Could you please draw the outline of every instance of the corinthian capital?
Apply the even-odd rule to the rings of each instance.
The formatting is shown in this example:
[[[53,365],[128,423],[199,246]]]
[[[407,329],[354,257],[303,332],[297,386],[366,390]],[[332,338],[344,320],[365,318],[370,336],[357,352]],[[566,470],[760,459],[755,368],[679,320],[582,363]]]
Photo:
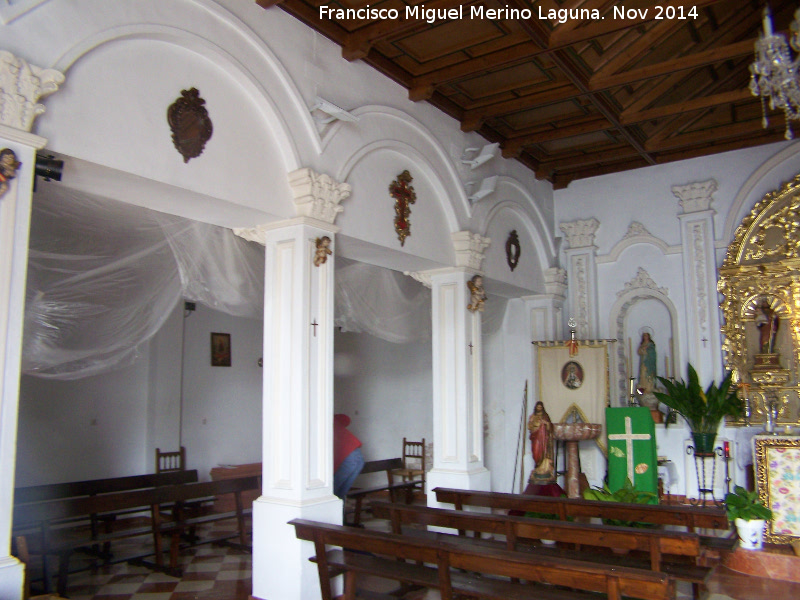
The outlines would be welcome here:
[[[481,265],[484,258],[484,250],[490,245],[490,239],[468,231],[462,231],[451,234],[455,253],[457,267],[466,267],[477,270],[481,270]]]
[[[329,176],[317,173],[309,168],[301,168],[289,174],[289,183],[293,193],[295,205],[298,216],[305,216],[332,224],[335,222],[336,216],[344,210],[339,204],[351,194],[351,186],[346,183],[339,183]]]
[[[567,236],[567,240],[570,248],[578,248],[594,246],[594,236],[600,224],[595,218],[585,220],[579,220],[561,223],[560,226],[561,231]]]
[[[713,200],[712,195],[717,189],[717,182],[713,179],[702,182],[698,182],[677,186],[672,186],[671,191],[679,200],[684,213],[689,213],[703,211],[709,209]]]
[[[65,79],[62,73],[53,69],[45,69],[32,65],[7,51],[0,51],[0,124],[29,132],[36,117],[45,112],[45,107],[37,102],[39,98],[57,91],[59,86]]]

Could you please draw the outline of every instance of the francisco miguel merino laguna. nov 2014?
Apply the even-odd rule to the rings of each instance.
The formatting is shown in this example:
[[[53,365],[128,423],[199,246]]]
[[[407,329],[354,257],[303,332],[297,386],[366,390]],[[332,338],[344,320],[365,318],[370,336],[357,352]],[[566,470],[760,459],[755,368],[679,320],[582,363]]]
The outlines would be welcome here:
[[[423,20],[430,24],[436,21],[470,19],[509,20],[526,20],[536,18],[553,22],[564,23],[571,20],[601,20],[605,18],[598,9],[555,9],[543,10],[541,6],[536,7],[537,13],[530,9],[504,8],[490,9],[481,5],[468,7],[468,12],[463,5],[447,9],[436,9],[426,8],[424,4],[413,6],[406,6],[402,14],[405,20]],[[609,16],[613,19],[645,19],[649,16],[656,20],[677,20],[697,19],[697,7],[677,7],[656,5],[650,8],[629,9],[622,6],[614,6]],[[335,8],[328,6],[319,6],[319,19],[382,20],[397,20],[401,18],[401,10],[392,8],[374,8],[369,5],[356,9]]]

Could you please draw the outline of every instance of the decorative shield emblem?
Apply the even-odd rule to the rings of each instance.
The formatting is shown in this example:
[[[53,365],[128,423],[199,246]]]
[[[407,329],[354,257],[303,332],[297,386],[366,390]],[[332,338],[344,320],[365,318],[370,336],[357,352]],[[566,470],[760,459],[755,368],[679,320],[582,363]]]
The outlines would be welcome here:
[[[167,117],[172,133],[173,144],[184,159],[185,163],[201,154],[206,143],[211,137],[213,130],[212,123],[204,106],[205,102],[199,95],[199,91],[195,88],[181,91],[181,96],[168,108]]]

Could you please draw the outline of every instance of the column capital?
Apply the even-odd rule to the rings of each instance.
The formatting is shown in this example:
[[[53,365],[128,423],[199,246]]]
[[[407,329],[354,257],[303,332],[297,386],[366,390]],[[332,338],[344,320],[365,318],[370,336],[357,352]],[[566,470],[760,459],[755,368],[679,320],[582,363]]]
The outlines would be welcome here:
[[[672,186],[671,190],[674,196],[678,199],[684,214],[704,211],[709,210],[713,201],[713,194],[717,189],[717,183],[713,178],[705,181]]]
[[[344,210],[339,204],[350,196],[351,188],[350,184],[338,182],[328,175],[318,173],[310,168],[302,168],[289,173],[289,184],[293,192],[295,206],[298,216],[308,217],[332,224],[334,223],[338,214]]]
[[[457,232],[451,234],[456,260],[456,266],[480,270],[483,260],[485,256],[484,251],[490,245],[491,240],[478,234],[466,230]]]
[[[35,66],[7,51],[0,50],[0,124],[15,128],[24,131],[30,131],[34,120],[37,116],[45,112],[45,106],[38,103],[39,98],[57,91],[60,84],[64,82],[65,78],[61,72],[53,69],[46,69]]]
[[[566,297],[567,283],[567,273],[565,269],[558,267],[547,268],[544,272],[545,288],[547,294],[563,301]]]
[[[596,218],[591,219],[570,221],[571,222],[562,222],[559,227],[562,232],[566,235],[570,249],[594,247],[594,242],[595,234],[600,224]]]
[[[404,275],[408,276],[432,290],[433,284],[433,280],[438,277],[456,274],[461,275],[465,282],[476,275],[482,275],[478,270],[463,267],[446,267],[444,268],[413,272],[411,271],[404,271]]]
[[[262,245],[266,245],[266,236],[267,232],[278,229],[300,225],[311,227],[333,234],[337,234],[340,228],[333,226],[329,223],[315,219],[306,217],[299,217],[292,219],[279,221],[258,225],[252,228],[234,228],[232,233],[248,241],[256,242]]]

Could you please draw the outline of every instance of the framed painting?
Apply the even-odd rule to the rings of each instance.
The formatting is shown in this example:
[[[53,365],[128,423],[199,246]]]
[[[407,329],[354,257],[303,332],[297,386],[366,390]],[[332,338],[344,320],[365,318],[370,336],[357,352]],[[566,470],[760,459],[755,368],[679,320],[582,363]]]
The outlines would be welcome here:
[[[227,333],[215,333],[211,332],[211,366],[231,367],[231,336]]]
[[[768,521],[764,536],[765,541],[773,543],[790,543],[794,540],[800,538],[800,436],[757,436],[753,438],[758,496],[773,512],[773,519]]]

